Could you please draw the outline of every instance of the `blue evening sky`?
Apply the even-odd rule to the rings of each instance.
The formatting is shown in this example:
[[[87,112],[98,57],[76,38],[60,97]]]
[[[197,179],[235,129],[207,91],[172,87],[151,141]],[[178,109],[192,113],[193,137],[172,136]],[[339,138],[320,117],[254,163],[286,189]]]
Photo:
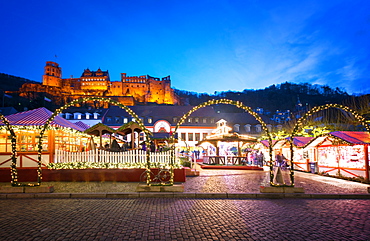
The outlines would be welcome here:
[[[174,0],[123,0],[119,1],[75,0],[51,0],[45,1],[14,0],[0,2],[0,72],[41,81],[45,61],[57,61],[62,68],[63,77],[80,76],[85,68],[108,70],[112,81],[120,80],[120,72],[131,76],[147,74],[156,77],[171,75],[172,87],[183,90],[212,93],[216,91],[241,91],[245,89],[260,89],[271,85],[286,82],[319,84],[342,88],[351,93],[370,93],[370,0],[364,0]]]

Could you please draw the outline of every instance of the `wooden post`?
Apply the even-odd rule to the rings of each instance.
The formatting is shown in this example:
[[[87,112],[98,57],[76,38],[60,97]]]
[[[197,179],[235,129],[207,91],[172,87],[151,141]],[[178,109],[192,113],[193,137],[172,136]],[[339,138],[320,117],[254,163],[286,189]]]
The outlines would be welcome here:
[[[55,137],[56,131],[54,130],[48,130],[48,150],[45,151],[49,151],[49,163],[53,163],[54,162],[55,150]]]
[[[368,145],[366,145],[368,144],[364,145],[364,153],[365,169],[365,179],[368,183],[369,179],[369,160]]]

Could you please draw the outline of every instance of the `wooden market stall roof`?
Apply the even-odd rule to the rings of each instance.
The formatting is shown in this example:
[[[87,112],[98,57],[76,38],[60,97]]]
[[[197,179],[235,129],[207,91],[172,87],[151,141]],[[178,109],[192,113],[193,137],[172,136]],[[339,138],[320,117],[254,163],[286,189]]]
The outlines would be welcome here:
[[[207,136],[202,142],[216,141],[231,142],[241,141],[246,142],[256,142],[257,140],[257,138],[252,136],[246,135],[241,135],[237,133],[227,133],[219,135],[220,134],[211,135]]]
[[[306,146],[314,137],[293,137],[293,145],[296,147],[301,148]],[[285,145],[289,143],[290,137],[288,137],[283,139],[277,140],[273,140],[272,143],[272,147],[275,148],[281,148]],[[261,141],[261,143],[268,148],[269,144],[268,140],[265,140]]]
[[[44,125],[46,121],[50,118],[53,113],[47,109],[43,107],[42,107],[40,108],[39,108],[6,116],[10,124],[10,125],[25,126],[40,126]],[[55,116],[54,120],[50,123],[50,126],[57,127],[61,127],[74,129],[82,132],[84,129],[77,125],[59,116]],[[0,121],[1,125],[3,125],[2,121]]]
[[[370,134],[369,132],[347,131],[334,131],[336,132],[331,132],[315,138],[306,145],[306,146],[313,147],[323,145],[331,145],[331,140],[337,140],[343,143],[345,143],[349,145],[369,145],[370,143]]]
[[[85,130],[84,132],[90,135],[94,135],[99,137],[100,147],[102,148],[103,143],[102,142],[102,136],[105,134],[110,134],[110,135],[116,132],[115,130],[101,123],[98,123],[93,126]],[[92,141],[93,141],[93,139],[89,139]],[[95,147],[95,143],[93,146]],[[92,145],[91,142],[90,144]]]
[[[143,131],[143,130],[137,122],[131,121],[130,122],[123,125],[119,128],[116,131],[116,133],[123,135],[134,134],[132,133],[137,132],[139,133]],[[134,148],[135,146],[135,138],[131,138],[131,148]]]
[[[85,130],[89,129],[90,127],[90,126],[81,121],[76,122],[74,124],[78,126],[79,126]]]
[[[101,123],[98,123],[93,126],[85,130],[84,132],[90,135],[100,136],[106,134],[112,134],[116,132],[114,129],[107,126]]]
[[[123,125],[115,131],[119,134],[121,134],[125,135],[130,134],[135,131],[136,132],[142,132],[143,130],[139,125],[138,123],[132,121],[128,123]]]

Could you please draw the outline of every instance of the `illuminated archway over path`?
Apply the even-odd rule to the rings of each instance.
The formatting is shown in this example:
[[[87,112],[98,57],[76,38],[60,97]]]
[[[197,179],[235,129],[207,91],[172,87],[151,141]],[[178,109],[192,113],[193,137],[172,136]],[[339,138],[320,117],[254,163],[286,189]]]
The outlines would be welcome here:
[[[269,144],[270,172],[270,183],[271,185],[275,185],[273,182],[273,172],[272,151],[272,138],[270,133],[265,122],[264,122],[260,116],[249,107],[244,105],[243,103],[239,101],[235,101],[227,99],[219,99],[215,100],[210,100],[206,102],[200,104],[191,109],[191,110],[182,116],[180,120],[179,120],[171,137],[171,139],[174,139],[175,133],[176,135],[178,129],[192,113],[198,110],[198,109],[212,105],[223,104],[233,105],[244,110],[250,114],[261,124],[262,128],[266,133],[268,137]]]
[[[349,113],[360,123],[364,126],[366,130],[370,133],[370,127],[366,122],[365,118],[357,112],[354,110],[346,106],[338,104],[325,104],[327,105],[318,106],[313,108],[306,113],[302,117],[298,119],[296,124],[295,125],[291,134],[291,136],[289,139],[290,144],[291,158],[292,166],[290,176],[291,174],[291,180],[294,180],[294,176],[293,167],[294,163],[293,162],[293,157],[294,153],[293,148],[293,139],[297,133],[302,127],[303,123],[307,118],[320,111],[325,110],[330,108],[334,108],[345,111]]]
[[[40,185],[42,178],[42,170],[41,166],[42,156],[42,139],[45,132],[51,123],[58,114],[62,113],[62,111],[76,104],[88,102],[93,101],[105,102],[119,107],[127,111],[136,121],[147,136],[146,140],[147,146],[149,146],[150,140],[150,131],[146,128],[141,120],[136,113],[126,106],[117,101],[108,98],[96,97],[88,97],[84,98],[78,99],[71,102],[56,110],[49,118],[45,123],[40,131],[40,135],[38,145],[38,167],[37,172],[38,176],[36,185]],[[151,172],[150,171],[150,154],[149,149],[147,150],[146,161],[147,162],[146,169],[147,173]],[[151,176],[147,175],[147,184],[150,184],[150,177]]]

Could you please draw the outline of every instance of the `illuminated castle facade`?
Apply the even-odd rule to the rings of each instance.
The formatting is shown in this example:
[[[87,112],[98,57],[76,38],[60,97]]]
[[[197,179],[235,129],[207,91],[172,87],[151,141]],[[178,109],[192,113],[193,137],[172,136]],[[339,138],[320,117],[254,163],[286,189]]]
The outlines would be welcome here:
[[[19,90],[19,94],[24,97],[29,97],[34,92],[44,92],[58,104],[62,104],[77,98],[91,96],[108,97],[117,100],[123,104],[131,106],[137,103],[151,103],[175,105],[179,104],[179,100],[171,86],[170,76],[159,79],[148,75],[140,76],[127,76],[126,73],[121,73],[121,81],[111,81],[108,71],[102,71],[100,68],[96,71],[85,69],[80,78],[72,78],[62,79],[62,70],[58,63],[54,62],[48,61],[45,66],[42,84],[32,84],[28,83],[23,85]]]

